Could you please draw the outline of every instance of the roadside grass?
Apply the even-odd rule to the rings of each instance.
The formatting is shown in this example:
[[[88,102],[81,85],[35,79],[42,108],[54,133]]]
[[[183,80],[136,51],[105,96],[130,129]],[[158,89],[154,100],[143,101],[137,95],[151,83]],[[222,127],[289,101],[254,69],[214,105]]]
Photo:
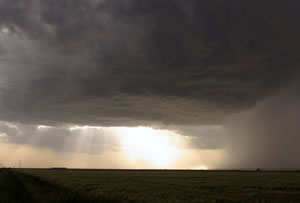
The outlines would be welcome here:
[[[121,202],[118,200],[116,200],[111,197],[100,197],[90,196],[77,190],[73,188],[68,188],[62,185],[59,185],[53,182],[48,181],[40,177],[34,176],[29,174],[21,173],[17,172],[17,177],[23,182],[26,187],[27,191],[31,194],[33,198],[33,202],[52,203],[77,203],[86,202],[90,203],[95,202]]]
[[[5,175],[1,181],[0,188],[0,203],[22,203],[26,202],[30,203],[32,202],[32,198],[30,194],[30,193],[27,192],[25,187],[22,181],[21,181],[17,178],[12,170],[8,169],[1,169],[3,170],[7,170]]]
[[[48,194],[52,194],[53,198],[50,202],[300,202],[300,173],[294,172],[250,172],[216,171],[173,171],[163,170],[159,171],[143,170],[57,170],[35,169],[23,169],[17,171],[17,175],[35,199],[42,199],[44,190]]]

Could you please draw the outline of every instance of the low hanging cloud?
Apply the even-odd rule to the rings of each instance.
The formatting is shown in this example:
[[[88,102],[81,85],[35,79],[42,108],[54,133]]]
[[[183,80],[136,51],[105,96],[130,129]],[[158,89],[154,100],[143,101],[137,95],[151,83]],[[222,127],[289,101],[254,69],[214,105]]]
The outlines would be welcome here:
[[[86,126],[56,127],[27,125],[16,123],[0,122],[0,160],[3,165],[16,167],[16,162],[22,161],[22,167],[50,167],[59,166],[81,168],[159,168],[205,169],[215,167],[220,167],[220,160],[223,160],[224,154],[224,149],[212,145],[213,139],[208,139],[209,135],[213,136],[213,133],[220,131],[217,126],[211,127],[206,126],[202,129],[202,133],[207,132],[200,137],[192,137],[191,132],[187,133],[187,128],[181,129],[181,132],[186,131],[184,136],[174,132],[166,130],[161,130],[142,127],[137,128],[119,127],[100,127]],[[156,159],[159,154],[160,158]],[[203,141],[201,137],[205,138]]]
[[[246,110],[298,77],[299,70],[299,2],[294,0],[280,1],[263,0],[227,1],[200,1],[116,0],[58,1],[34,0],[30,1],[20,0],[14,1],[0,0],[0,120],[32,124],[61,125],[71,123],[75,124],[109,126],[170,125],[220,125],[229,115]]]
[[[42,148],[47,148],[59,152],[81,153],[94,154],[100,154],[106,151],[122,151],[122,136],[135,134],[138,136],[146,136],[148,131],[156,134],[168,137],[176,147],[185,149],[216,150],[224,149],[224,130],[222,126],[170,126],[166,126],[173,131],[147,128],[131,128],[109,127],[77,126],[73,127],[63,126],[55,127],[39,125],[40,126],[17,123],[0,122],[0,142],[34,146]],[[156,140],[157,144],[158,144],[160,140]],[[149,130],[144,132],[143,129]]]
[[[0,136],[0,142],[5,143],[10,143],[22,145],[26,145],[40,148],[44,148],[53,150],[57,152],[79,153],[94,154],[100,154],[105,151],[119,151],[121,146],[119,136],[114,129],[108,128],[95,128],[91,127],[84,129],[80,128],[76,129],[70,129],[66,127],[59,127],[41,126],[27,125],[16,123],[0,122],[0,134],[4,136]]]
[[[198,126],[166,126],[174,132],[184,137],[185,138],[187,147],[193,149],[208,149],[213,150],[224,149],[225,147],[226,138],[225,136],[226,132],[223,126],[221,125],[202,125]]]

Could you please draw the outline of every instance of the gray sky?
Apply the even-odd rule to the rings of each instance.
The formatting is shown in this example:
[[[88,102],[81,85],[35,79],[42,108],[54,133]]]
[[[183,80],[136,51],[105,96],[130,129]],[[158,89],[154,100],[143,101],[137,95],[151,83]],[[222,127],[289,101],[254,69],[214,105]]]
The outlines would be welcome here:
[[[297,125],[299,118],[299,99],[298,92],[300,41],[299,7],[300,3],[296,0],[246,0],[242,1],[178,0],[161,1],[157,0],[46,0],[0,0],[0,135],[0,139],[6,150],[13,150],[14,146],[31,147],[35,150],[48,149],[56,153],[75,153],[96,156],[110,152],[122,152],[122,134],[117,130],[121,127],[147,126],[159,130],[168,131],[168,137],[181,136],[181,144],[173,143],[176,147],[190,150],[199,155],[210,151],[206,158],[198,160],[189,154],[192,163],[180,163],[173,167],[193,167],[201,164],[212,157],[217,157],[210,167],[300,167],[300,163],[296,157],[298,150],[295,143],[299,143],[299,129]],[[104,128],[89,128],[72,131],[69,127],[84,126],[100,126]],[[118,163],[106,167],[130,167]],[[222,159],[212,154],[222,152]],[[39,125],[52,126],[51,128],[38,128]],[[81,145],[81,150],[76,149],[74,145]],[[13,157],[18,160],[18,152]]]

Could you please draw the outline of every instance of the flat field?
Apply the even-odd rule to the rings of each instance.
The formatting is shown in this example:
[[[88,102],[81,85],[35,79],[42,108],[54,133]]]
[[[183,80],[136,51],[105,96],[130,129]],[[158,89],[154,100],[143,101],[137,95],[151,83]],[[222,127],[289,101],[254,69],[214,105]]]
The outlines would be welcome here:
[[[28,169],[13,170],[13,175],[22,182],[28,194],[30,194],[32,201],[39,202],[300,202],[300,172],[266,172],[244,171],[197,171],[147,170],[80,170]]]

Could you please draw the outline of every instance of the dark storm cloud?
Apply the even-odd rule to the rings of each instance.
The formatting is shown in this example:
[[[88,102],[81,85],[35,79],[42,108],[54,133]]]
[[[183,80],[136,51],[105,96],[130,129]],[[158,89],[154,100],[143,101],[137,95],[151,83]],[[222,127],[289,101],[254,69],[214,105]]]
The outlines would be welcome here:
[[[225,135],[225,131],[223,127],[224,126],[214,125],[205,126],[201,125],[203,126],[167,126],[173,131],[181,135],[186,139],[186,143],[188,148],[199,149],[223,149],[225,146],[226,139]]]
[[[71,0],[66,1],[52,0],[19,0],[15,1],[0,0],[0,38],[1,46],[0,57],[1,61],[0,76],[0,120],[56,125],[63,123],[71,123],[108,126],[176,124],[188,125],[221,123],[228,115],[248,109],[264,98],[287,84],[298,76],[299,54],[299,2],[294,0],[280,1],[263,0],[229,1],[217,0],[187,1],[175,0],[171,1],[145,0],[91,0],[87,1]]]

